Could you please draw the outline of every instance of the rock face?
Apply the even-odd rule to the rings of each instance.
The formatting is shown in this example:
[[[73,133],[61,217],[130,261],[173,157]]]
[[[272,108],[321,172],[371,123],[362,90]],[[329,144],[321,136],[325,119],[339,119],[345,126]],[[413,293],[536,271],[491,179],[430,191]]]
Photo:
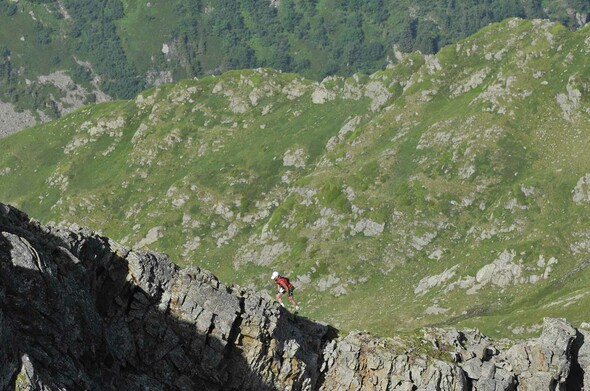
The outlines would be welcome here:
[[[86,229],[45,227],[13,208],[0,203],[0,388],[26,390],[425,390],[582,390],[590,372],[590,363],[585,331],[578,331],[561,319],[546,319],[541,338],[516,344],[506,343],[499,347],[475,330],[467,331],[428,329],[417,340],[381,339],[355,332],[341,338],[333,328],[287,312],[276,304],[248,290],[224,286],[210,273],[195,267],[180,269],[165,256],[146,251],[132,251]]]

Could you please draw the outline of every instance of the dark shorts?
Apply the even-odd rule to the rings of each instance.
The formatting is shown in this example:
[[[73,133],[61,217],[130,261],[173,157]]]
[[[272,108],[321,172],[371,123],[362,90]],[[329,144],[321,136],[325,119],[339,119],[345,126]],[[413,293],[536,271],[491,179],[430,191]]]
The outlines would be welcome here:
[[[283,287],[280,287],[280,290],[279,290],[282,295],[285,291],[289,297],[293,296],[294,287],[290,287],[287,292],[286,291]]]

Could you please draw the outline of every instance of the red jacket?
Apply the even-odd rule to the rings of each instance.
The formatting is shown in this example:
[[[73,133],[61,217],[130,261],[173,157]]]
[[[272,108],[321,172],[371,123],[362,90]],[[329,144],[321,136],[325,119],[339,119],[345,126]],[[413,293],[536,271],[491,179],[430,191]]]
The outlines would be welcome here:
[[[289,289],[293,288],[293,286],[290,282],[288,278],[280,276],[279,276],[276,281],[277,283],[277,288],[280,292],[281,290],[281,286],[285,291],[289,291]]]

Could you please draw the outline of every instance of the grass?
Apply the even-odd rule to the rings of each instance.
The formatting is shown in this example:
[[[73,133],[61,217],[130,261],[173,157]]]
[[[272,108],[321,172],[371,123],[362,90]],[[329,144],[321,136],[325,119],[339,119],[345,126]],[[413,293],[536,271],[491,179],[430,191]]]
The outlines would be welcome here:
[[[127,54],[131,60],[142,72],[146,72],[150,68],[148,64],[154,64],[152,58],[155,53],[161,53],[163,43],[172,44],[170,34],[174,27],[172,22],[175,18],[172,4],[168,2],[153,2],[138,0],[136,1],[125,1],[125,18],[118,21],[118,33]],[[144,37],[152,37],[149,41]]]
[[[575,55],[569,65],[562,59],[588,37],[587,29],[575,33],[557,32],[552,46],[530,40],[537,33],[530,22],[494,25],[457,47],[446,48],[436,56],[442,68],[430,74],[423,57],[416,54],[370,78],[333,79],[324,85],[339,97],[323,104],[312,104],[313,83],[300,79],[305,95],[291,100],[285,90],[299,76],[264,70],[240,71],[154,88],[141,95],[154,97],[157,107],[138,108],[134,102],[117,102],[81,109],[62,119],[0,140],[0,169],[12,169],[0,177],[0,200],[18,205],[42,221],[80,222],[133,246],[154,227],[165,227],[164,236],[149,247],[166,253],[182,265],[195,264],[213,271],[225,283],[235,283],[273,294],[268,271],[278,270],[299,282],[296,293],[307,317],[330,322],[343,330],[364,329],[383,336],[431,325],[475,327],[494,336],[533,336],[544,316],[564,316],[574,322],[582,322],[590,302],[586,284],[588,269],[582,267],[590,252],[583,244],[589,229],[588,203],[574,204],[571,194],[579,179],[588,172],[588,114],[581,110],[572,121],[565,120],[555,97],[565,91],[570,76],[588,75],[587,62]],[[521,275],[503,287],[490,282],[472,294],[468,293],[479,270],[497,261],[503,253],[515,254],[509,263],[522,266]],[[66,155],[63,147],[88,132],[82,124],[120,117],[127,119],[121,137],[102,136]],[[377,79],[394,93],[381,112],[371,112],[369,98],[352,99],[341,95],[346,88],[362,88]],[[494,105],[480,98],[509,77],[514,81],[498,101],[515,112],[486,111]],[[466,55],[466,48],[494,47],[496,39],[518,38],[500,60],[489,60],[481,49]],[[482,84],[454,98],[449,95],[459,80],[466,80],[485,67],[490,72]],[[361,116],[359,125],[329,152],[325,146],[351,118]],[[283,160],[287,151],[304,150],[305,167],[285,166]],[[420,282],[453,269],[453,273],[419,294],[414,291]],[[548,278],[531,284],[528,279],[546,272],[539,260],[558,259]],[[544,53],[521,70],[519,53]],[[48,186],[48,177],[67,177],[68,187]],[[200,246],[185,253],[185,244],[198,235]],[[231,102],[246,101],[245,112],[233,112]],[[361,226],[369,221],[384,229],[376,234]],[[430,100],[422,99],[424,89],[439,91]],[[142,136],[131,142],[139,127],[146,127]],[[252,94],[260,94],[257,105],[249,104]],[[537,71],[544,75],[538,79],[530,76]],[[417,83],[403,90],[409,79]],[[40,132],[46,143],[37,142]],[[524,99],[520,92],[531,91]]]

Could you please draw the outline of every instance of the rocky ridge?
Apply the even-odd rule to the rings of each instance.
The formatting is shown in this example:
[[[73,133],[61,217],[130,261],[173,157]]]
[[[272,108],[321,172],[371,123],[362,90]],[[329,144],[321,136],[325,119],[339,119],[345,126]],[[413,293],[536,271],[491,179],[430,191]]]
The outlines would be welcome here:
[[[575,329],[563,319],[545,319],[543,332],[539,338],[517,343],[492,341],[478,331],[431,328],[414,337],[381,339],[357,331],[340,338],[336,329],[290,313],[267,298],[247,289],[221,284],[214,275],[197,267],[179,268],[164,255],[151,252],[130,250],[87,229],[43,226],[15,208],[0,203],[0,389],[53,390],[99,389],[154,390],[454,390],[582,390],[590,372],[590,350],[585,342],[590,331]]]
[[[2,41],[0,52],[0,137],[61,115],[80,106],[110,97],[117,99],[134,96],[144,85],[151,86],[178,81],[182,78],[215,74],[223,70],[265,65],[284,70],[297,70],[318,78],[324,74],[346,74],[353,70],[371,72],[384,66],[402,50],[419,50],[430,53],[437,51],[443,29],[446,42],[454,42],[477,28],[510,16],[545,17],[561,21],[573,28],[583,27],[590,19],[586,2],[574,0],[546,0],[537,13],[518,6],[511,10],[501,6],[501,2],[492,1],[484,19],[473,17],[469,29],[447,26],[448,21],[460,21],[466,10],[429,3],[407,9],[402,3],[384,3],[375,10],[383,17],[394,12],[405,15],[419,25],[426,23],[428,30],[416,26],[416,32],[427,31],[435,35],[428,38],[434,46],[419,44],[422,40],[415,37],[402,44],[401,40],[385,41],[383,37],[397,37],[403,28],[400,24],[374,20],[363,7],[355,6],[351,10],[339,6],[334,15],[332,8],[314,7],[299,10],[279,1],[261,2],[254,5],[239,1],[232,6],[240,10],[233,21],[227,16],[234,12],[215,2],[205,7],[197,6],[185,8],[182,1],[153,0],[146,3],[123,0],[116,2],[115,11],[100,14],[95,7],[81,7],[77,2],[64,0],[41,3],[29,0],[13,0],[0,2],[0,34]],[[207,31],[217,24],[231,26],[237,46],[244,46],[250,54],[244,57],[217,43],[224,36],[223,29],[210,36]],[[263,49],[251,45],[247,37],[260,35],[284,36],[290,43],[285,46]],[[364,26],[358,33],[336,33],[347,23],[338,16],[342,13],[361,16]],[[317,23],[328,16],[334,22],[333,31],[324,35],[321,43],[314,38]],[[282,14],[298,14],[291,21],[309,32],[303,36],[294,33],[291,23],[284,25]],[[347,43],[341,42],[345,36],[354,37],[355,55],[348,56]],[[187,25],[210,26],[203,30],[185,31]],[[251,19],[241,13],[252,13],[258,17]],[[479,12],[476,5],[468,5],[473,12]],[[290,59],[286,62],[275,61],[277,57]],[[132,78],[137,84],[127,85]],[[266,30],[273,25],[272,34]],[[242,27],[234,26],[239,20]],[[158,34],[151,34],[157,28]]]

